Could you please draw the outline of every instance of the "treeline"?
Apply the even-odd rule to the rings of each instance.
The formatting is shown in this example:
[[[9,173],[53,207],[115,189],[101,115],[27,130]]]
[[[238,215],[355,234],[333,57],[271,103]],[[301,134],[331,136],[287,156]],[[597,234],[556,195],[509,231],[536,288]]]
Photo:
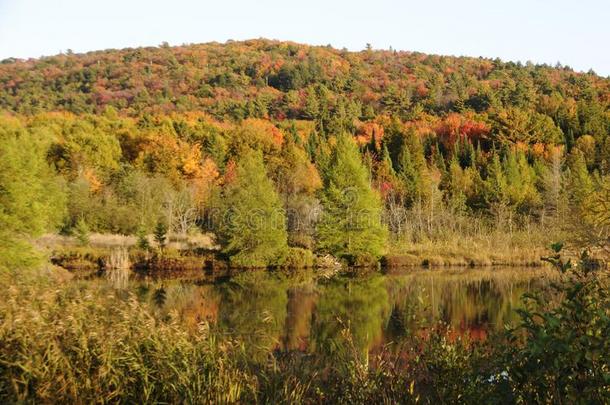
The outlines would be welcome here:
[[[361,133],[322,134],[311,121],[246,119],[238,123],[219,122],[204,114],[181,114],[166,116],[121,117],[109,106],[102,115],[74,115],[67,113],[44,113],[31,116],[3,116],[0,122],[2,167],[3,232],[26,235],[54,228],[68,234],[84,224],[91,231],[130,234],[151,234],[161,222],[171,234],[186,234],[196,229],[215,232],[223,249],[236,265],[263,266],[287,263],[311,263],[311,252],[328,253],[356,264],[371,264],[387,251],[389,242],[408,243],[424,239],[435,240],[454,230],[464,235],[478,228],[512,231],[536,224],[553,229],[565,216],[576,214],[594,224],[608,188],[608,168],[595,159],[593,137],[579,137],[570,151],[562,144],[486,143],[461,135],[452,144],[435,134],[421,135],[410,123],[388,118],[374,123],[361,123]]]
[[[63,55],[27,61],[4,60],[0,65],[0,107],[7,111],[0,117],[2,226],[4,235],[26,236],[55,228],[67,234],[79,230],[146,235],[157,229],[183,235],[193,230],[212,231],[234,264],[262,266],[283,263],[311,263],[311,252],[328,253],[362,265],[374,262],[391,246],[494,231],[510,233],[535,227],[545,233],[556,232],[561,217],[575,218],[585,234],[606,235],[610,161],[610,81],[589,73],[577,73],[568,68],[512,64],[497,60],[445,57],[403,52],[369,50],[356,53],[321,47],[260,40],[235,43],[132,49]]]

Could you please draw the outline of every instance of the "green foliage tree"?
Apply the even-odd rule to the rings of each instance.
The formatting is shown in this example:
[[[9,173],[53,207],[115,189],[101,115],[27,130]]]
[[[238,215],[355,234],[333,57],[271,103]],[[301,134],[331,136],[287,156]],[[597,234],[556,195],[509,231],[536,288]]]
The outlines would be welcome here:
[[[137,244],[138,248],[139,248],[146,251],[150,250],[151,246],[145,229],[141,227],[138,231],[137,235],[138,241],[137,239]]]
[[[78,241],[81,246],[85,246],[89,245],[90,241],[90,231],[89,227],[84,219],[80,218],[77,222],[74,229],[74,234]]]
[[[528,164],[527,159],[524,153],[520,151],[510,150],[505,161],[505,174],[507,185],[506,189],[509,202],[514,210],[523,213],[529,213],[540,204],[540,196],[536,188],[535,175],[534,169]]]
[[[379,195],[371,189],[368,171],[363,164],[354,141],[347,135],[343,134],[337,138],[337,144],[333,153],[330,166],[325,179],[325,188],[322,194],[321,199],[324,210],[317,228],[318,247],[321,251],[330,253],[337,256],[357,261],[359,257],[377,258],[384,252],[387,236],[387,230],[381,222],[381,203]]]
[[[407,206],[411,206],[415,203],[424,201],[429,193],[430,185],[430,180],[426,160],[424,154],[423,147],[419,138],[412,130],[405,136],[399,157],[399,170],[398,174],[403,183],[404,189],[404,200]]]
[[[281,264],[287,252],[287,235],[285,214],[279,197],[272,182],[268,177],[261,152],[246,150],[240,157],[236,167],[235,178],[225,186],[222,204],[222,219],[217,230],[223,246],[223,252],[229,256],[232,264],[236,266],[261,267]]]
[[[167,224],[163,221],[158,221],[154,230],[154,239],[157,244],[162,251],[165,247],[167,239],[167,233],[168,229]]]
[[[46,144],[21,126],[18,122],[2,117],[0,121],[0,267],[21,267],[33,264],[36,260],[36,256],[26,241],[30,237],[52,230],[60,224],[64,217],[66,200],[63,184],[45,160]]]
[[[575,208],[579,209],[588,196],[594,191],[593,182],[589,173],[587,170],[586,161],[583,154],[580,150],[575,148],[572,152],[569,158],[569,167],[570,171],[569,176],[569,184],[568,186],[571,197],[571,203]]]

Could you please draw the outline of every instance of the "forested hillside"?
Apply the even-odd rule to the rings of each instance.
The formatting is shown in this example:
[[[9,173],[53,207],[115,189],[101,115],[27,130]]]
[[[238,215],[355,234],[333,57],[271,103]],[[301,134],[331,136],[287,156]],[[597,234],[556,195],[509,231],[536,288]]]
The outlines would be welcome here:
[[[605,240],[610,222],[607,212],[610,168],[610,79],[560,66],[523,65],[491,59],[437,56],[406,52],[367,50],[356,52],[265,40],[101,51],[84,54],[69,54],[24,61],[6,59],[0,63],[0,155],[1,223],[3,235],[24,236],[54,229],[69,233],[79,226],[93,231],[145,235],[163,223],[172,234],[185,234],[195,229],[215,232],[224,252],[240,265],[270,265],[315,251],[345,258],[354,263],[369,263],[390,250],[411,244],[479,236],[488,233],[554,235],[566,231],[568,217],[595,236]],[[254,228],[244,213],[255,213],[266,220]],[[48,192],[17,199],[33,187],[44,187]],[[50,221],[35,219],[43,209]]]

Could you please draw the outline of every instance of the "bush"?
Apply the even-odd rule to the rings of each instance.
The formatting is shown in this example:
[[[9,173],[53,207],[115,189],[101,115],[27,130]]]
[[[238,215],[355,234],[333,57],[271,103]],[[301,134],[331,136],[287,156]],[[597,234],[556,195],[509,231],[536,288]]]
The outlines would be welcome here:
[[[377,257],[371,254],[365,253],[354,255],[346,257],[347,261],[350,266],[359,267],[374,267],[378,266],[379,261],[378,261]]]
[[[293,268],[308,268],[314,266],[315,258],[313,253],[308,249],[299,248],[295,247],[289,247],[286,259],[284,263],[284,267]]]
[[[524,297],[526,308],[519,311],[522,324],[509,335],[512,345],[508,345],[504,356],[513,393],[517,393],[517,402],[534,403],[610,403],[610,296],[608,288],[608,278],[596,261],[592,260],[586,251],[582,253],[579,263],[575,265],[569,261],[564,261],[559,254],[561,245],[555,245],[556,254],[544,260],[553,264],[561,273],[562,279],[553,285],[553,296],[561,300],[555,304],[547,302],[541,294],[531,294]],[[525,334],[523,344],[519,343]]]

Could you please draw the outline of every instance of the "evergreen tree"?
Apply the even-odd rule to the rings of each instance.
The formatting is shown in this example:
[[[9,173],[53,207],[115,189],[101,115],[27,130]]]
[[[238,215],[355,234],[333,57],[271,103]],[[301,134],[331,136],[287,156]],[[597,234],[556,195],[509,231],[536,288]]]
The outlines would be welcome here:
[[[8,120],[0,125],[0,269],[4,267],[12,269],[31,265],[38,259],[27,242],[30,237],[37,236],[58,226],[63,218],[65,211],[65,193],[61,183],[45,160],[46,150],[45,145],[35,136],[27,131],[18,123]]]
[[[432,149],[432,162],[435,167],[440,171],[441,175],[445,174],[447,169],[444,157],[441,151],[440,150],[438,142],[437,141]]]
[[[399,176],[403,183],[405,192],[405,202],[407,206],[412,206],[414,203],[426,200],[430,184],[429,174],[422,146],[418,136],[411,131],[405,138],[402,147],[399,157]]]
[[[390,156],[389,151],[386,145],[384,145],[382,151],[382,156],[381,161],[379,165],[378,171],[378,175],[381,174],[386,178],[393,178],[396,174],[394,170],[392,161]]]
[[[569,167],[570,171],[569,180],[569,193],[571,197],[571,203],[576,207],[580,207],[588,196],[594,191],[593,182],[587,170],[586,162],[584,156],[580,150],[574,147],[569,159]]]
[[[454,155],[450,162],[446,180],[447,196],[447,201],[449,206],[454,213],[461,213],[465,212],[467,207],[466,202],[467,199],[466,194],[470,185],[469,180],[461,166],[457,157]]]
[[[74,229],[74,233],[78,241],[81,246],[85,246],[89,245],[90,241],[90,230],[87,224],[83,218],[79,218]]]
[[[223,210],[225,214],[218,230],[223,246],[223,252],[229,256],[232,264],[237,266],[262,267],[281,264],[285,257],[287,250],[287,236],[285,214],[279,197],[272,182],[268,177],[261,152],[250,150],[246,150],[237,163],[235,179],[227,185],[224,191]]]
[[[381,222],[381,202],[379,196],[370,186],[370,180],[368,172],[362,162],[356,145],[350,137],[344,134],[339,136],[325,180],[325,188],[321,198],[324,211],[317,227],[318,245],[319,249],[339,257],[357,260],[361,257],[369,257],[378,258],[383,252],[387,237],[387,230]]]
[[[160,249],[163,250],[166,244],[167,234],[168,228],[165,222],[161,221],[159,221],[156,226],[154,232],[154,238]]]
[[[529,164],[525,155],[522,151],[510,150],[507,154],[505,161],[504,160],[505,175],[507,182],[507,196],[510,204],[514,209],[523,213],[528,212],[540,204],[540,197],[536,187],[535,171]]]
[[[508,188],[506,177],[504,173],[500,159],[496,152],[493,156],[491,161],[487,168],[487,176],[485,181],[486,195],[486,201],[490,204],[507,204],[507,186]]]

